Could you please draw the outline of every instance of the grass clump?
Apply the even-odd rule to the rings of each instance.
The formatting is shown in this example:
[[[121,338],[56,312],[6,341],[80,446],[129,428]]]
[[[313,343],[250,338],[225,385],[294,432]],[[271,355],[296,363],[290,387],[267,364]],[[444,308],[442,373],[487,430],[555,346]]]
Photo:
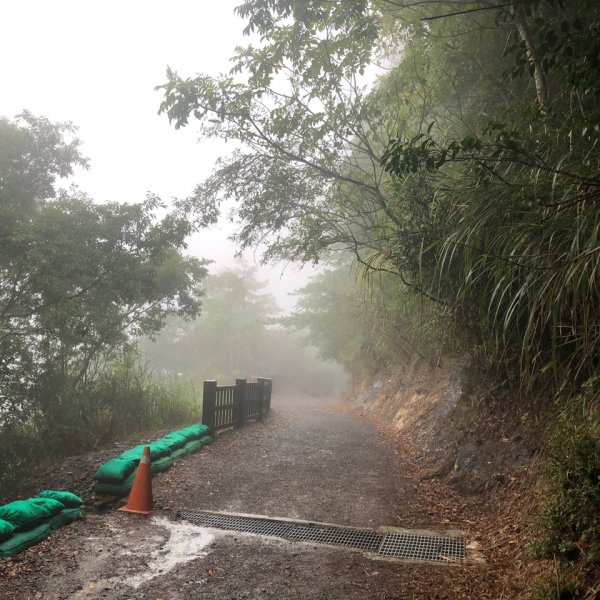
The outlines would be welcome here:
[[[552,573],[547,573],[537,576],[532,584],[529,594],[529,600],[569,600],[577,598],[579,587],[576,581],[575,581],[565,574],[564,570],[559,567]]]
[[[66,375],[43,388],[43,402],[32,402],[20,411],[0,411],[0,492],[9,492],[21,475],[37,465],[51,463],[56,459],[95,448],[110,441],[144,435],[154,431],[177,427],[201,420],[201,398],[190,383],[178,380],[160,381],[140,362],[135,354],[127,353],[112,359],[96,376],[74,382]]]
[[[550,443],[547,477],[548,487],[545,503],[538,522],[539,536],[532,547],[538,558],[554,558],[558,563],[554,576],[536,580],[532,589],[532,598],[587,598],[584,591],[598,585],[600,569],[600,378],[596,378],[585,385],[581,394],[569,402],[562,411],[554,428]],[[540,595],[545,588],[548,594]]]

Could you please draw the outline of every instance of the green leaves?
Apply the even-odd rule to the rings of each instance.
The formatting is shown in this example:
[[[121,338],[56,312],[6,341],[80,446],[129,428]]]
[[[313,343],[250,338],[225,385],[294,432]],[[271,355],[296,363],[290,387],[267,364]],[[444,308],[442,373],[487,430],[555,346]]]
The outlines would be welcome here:
[[[439,170],[448,162],[458,160],[462,161],[481,152],[483,148],[483,141],[476,136],[469,134],[460,141],[452,141],[441,147],[430,135],[435,123],[428,125],[427,133],[420,133],[408,140],[398,138],[390,140],[379,161],[386,172],[393,174],[397,177],[401,177],[421,171],[432,172]],[[508,143],[512,144],[511,149],[518,149],[512,138],[508,137]]]
[[[0,117],[0,137],[2,141],[0,148],[0,233],[6,234],[10,226],[20,219],[26,217],[28,211],[32,210],[36,202],[53,198],[56,193],[54,182],[57,177],[66,177],[72,174],[72,168],[76,165],[87,167],[86,159],[80,154],[78,146],[79,142],[74,136],[76,129],[69,123],[54,124],[44,118],[36,117],[25,110],[14,123]]]
[[[600,410],[598,404],[598,379],[592,379],[582,386],[582,394],[567,402],[552,429],[549,445],[549,459],[547,467],[548,490],[543,511],[537,520],[541,530],[541,536],[533,545],[539,556],[548,557],[558,555],[569,560],[583,553],[592,570],[597,571],[600,560],[600,523],[597,516],[600,510]]]
[[[0,131],[0,147],[10,150],[10,165],[0,164],[0,182],[24,182],[18,202],[14,202],[7,184],[0,192],[8,195],[0,205],[3,233],[0,243],[0,407],[15,406],[17,414],[30,402],[35,412],[52,411],[53,395],[70,394],[90,376],[91,366],[101,354],[126,347],[134,335],[151,334],[161,329],[166,315],[175,314],[191,319],[199,313],[201,293],[198,286],[206,274],[205,262],[181,255],[192,226],[185,212],[185,203],[177,203],[176,208],[159,219],[157,213],[165,208],[158,198],[150,196],[140,204],[95,203],[82,194],[62,192],[55,200],[50,200],[57,176],[70,173],[71,166],[81,161],[75,142],[66,143],[62,138],[63,128],[29,116],[27,128],[5,121]]]
[[[171,70],[167,72],[168,80],[161,88],[165,94],[160,110],[178,127],[189,125],[190,117],[198,119],[202,135],[236,141],[236,151],[219,162],[213,175],[198,186],[190,200],[198,224],[209,224],[216,218],[222,199],[235,199],[239,226],[236,239],[244,249],[259,242],[266,248],[265,257],[316,261],[321,250],[334,243],[354,244],[354,234],[349,230],[348,207],[355,202],[350,219],[362,219],[358,205],[360,195],[372,214],[388,210],[386,197],[377,175],[380,144],[376,137],[380,134],[384,119],[380,112],[366,109],[365,89],[356,76],[367,66],[379,28],[378,14],[371,4],[360,0],[329,3],[310,1],[251,0],[242,4],[237,11],[248,20],[248,32],[260,33],[260,43],[237,48],[229,76],[198,76],[184,80]],[[355,197],[342,208],[330,208],[328,199],[338,195]]]

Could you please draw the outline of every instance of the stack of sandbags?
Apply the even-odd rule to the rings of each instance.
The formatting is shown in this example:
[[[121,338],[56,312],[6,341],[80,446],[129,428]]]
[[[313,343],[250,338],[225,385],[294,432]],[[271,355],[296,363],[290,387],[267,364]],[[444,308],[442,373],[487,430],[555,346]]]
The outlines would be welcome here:
[[[115,497],[122,497],[128,494],[131,488],[139,462],[140,462],[145,445],[142,444],[128,450],[117,457],[101,465],[94,475],[95,483],[94,490],[96,494]],[[152,473],[167,471],[172,465],[173,460],[170,455],[170,448],[160,441],[149,443]]]
[[[172,465],[174,460],[193,452],[197,452],[201,446],[213,442],[212,438],[207,435],[208,427],[202,424],[195,424],[188,427],[169,433],[160,440],[147,444],[150,448],[151,468],[152,474],[167,471]],[[95,483],[94,490],[98,495],[110,496],[119,498],[128,494],[131,488],[137,467],[141,459],[145,445],[143,444],[127,450],[117,457],[101,465],[94,475]]]
[[[37,497],[26,500],[18,500],[0,507],[0,556],[12,556],[47,538],[54,529],[80,518],[83,514],[81,507],[83,501],[77,496],[69,492],[61,491],[47,490],[40,493]]]
[[[108,461],[99,467],[94,475],[95,483],[94,490],[97,494],[116,497],[121,497],[127,495],[133,482],[137,465],[135,461],[118,457]]]
[[[170,433],[163,437],[161,441],[169,447],[171,451],[171,457],[175,459],[186,455],[190,453],[198,452],[202,445],[207,444],[212,442],[212,438],[207,435],[208,427],[202,424],[195,424],[190,426]]]
[[[164,472],[172,466],[173,461],[170,448],[160,440],[147,444],[142,444],[124,452],[120,456],[121,459],[132,460],[137,467],[142,457],[143,451],[145,446],[149,446],[150,450],[151,465],[152,473]]]

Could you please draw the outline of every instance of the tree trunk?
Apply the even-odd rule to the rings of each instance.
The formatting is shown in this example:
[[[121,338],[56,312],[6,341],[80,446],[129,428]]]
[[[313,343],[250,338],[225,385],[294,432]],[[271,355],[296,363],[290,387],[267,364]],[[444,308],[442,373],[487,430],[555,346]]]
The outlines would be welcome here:
[[[548,101],[548,95],[546,79],[541,63],[537,54],[534,42],[528,25],[525,17],[519,9],[514,10],[514,20],[517,31],[526,48],[526,55],[529,63],[533,68],[533,75],[538,102],[542,108],[546,109]]]

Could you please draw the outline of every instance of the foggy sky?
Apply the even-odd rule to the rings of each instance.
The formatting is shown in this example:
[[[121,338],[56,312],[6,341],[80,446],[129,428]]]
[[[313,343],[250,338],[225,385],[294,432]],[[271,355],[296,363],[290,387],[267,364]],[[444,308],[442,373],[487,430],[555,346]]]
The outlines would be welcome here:
[[[116,0],[21,0],[17,2],[2,2],[0,10],[0,54],[2,62],[2,88],[0,96],[0,115],[11,119],[24,109],[56,121],[72,121],[79,129],[83,154],[90,159],[90,171],[77,170],[74,180],[77,186],[97,201],[139,202],[149,190],[167,200],[188,195],[196,184],[209,175],[216,159],[233,149],[219,140],[198,142],[195,126],[176,131],[164,115],[157,115],[162,94],[153,89],[164,82],[168,64],[182,75],[227,72],[234,47],[248,42],[242,35],[243,21],[232,13],[241,0],[196,1]],[[236,264],[234,247],[225,239],[231,231],[231,224],[223,222],[210,231],[203,231],[190,241],[190,254],[216,260],[210,271]],[[279,304],[288,310],[294,302],[286,293],[304,284],[312,269],[301,271],[288,266],[281,279],[282,265],[260,270],[260,278],[268,279]],[[251,264],[253,257],[249,252],[247,259]]]

